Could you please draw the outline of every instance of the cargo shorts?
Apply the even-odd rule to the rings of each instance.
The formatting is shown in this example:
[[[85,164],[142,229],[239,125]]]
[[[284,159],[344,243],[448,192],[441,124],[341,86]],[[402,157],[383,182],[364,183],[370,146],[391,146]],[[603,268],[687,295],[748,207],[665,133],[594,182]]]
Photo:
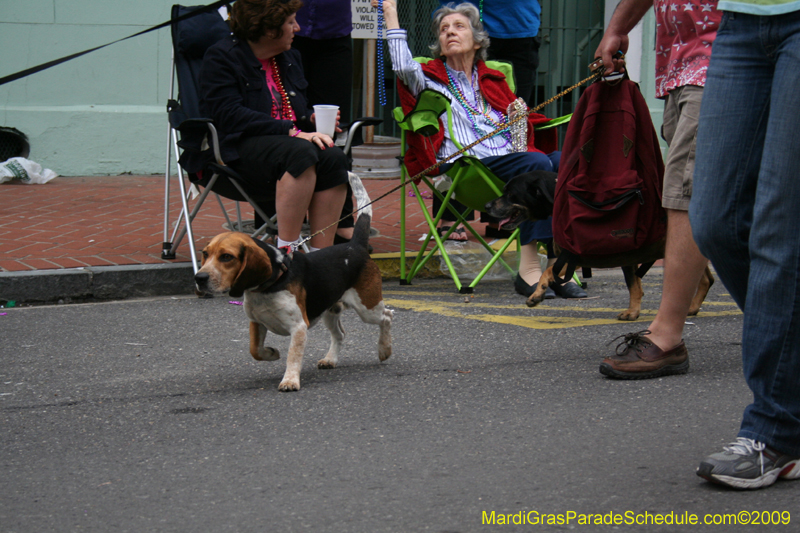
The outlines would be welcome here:
[[[695,163],[695,145],[703,87],[688,85],[670,91],[665,101],[663,123],[661,133],[669,147],[666,159],[662,198],[662,206],[667,209],[688,211],[691,196]]]

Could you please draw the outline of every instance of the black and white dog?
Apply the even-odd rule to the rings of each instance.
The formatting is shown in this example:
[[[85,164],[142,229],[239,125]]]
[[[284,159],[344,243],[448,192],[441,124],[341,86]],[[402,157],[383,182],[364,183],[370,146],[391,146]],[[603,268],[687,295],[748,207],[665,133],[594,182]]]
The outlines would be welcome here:
[[[224,233],[216,236],[203,251],[202,267],[194,278],[198,290],[229,294],[234,297],[244,296],[244,309],[250,321],[250,353],[255,360],[277,360],[280,356],[278,350],[263,345],[268,331],[291,338],[284,377],[279,385],[280,391],[295,391],[300,389],[300,374],[308,330],[321,318],[331,334],[331,344],[326,356],[317,363],[319,369],[336,367],[344,335],[340,317],[345,307],[353,308],[364,322],[379,325],[378,355],[381,362],[391,357],[392,347],[390,330],[393,312],[385,308],[382,297],[382,281],[380,269],[370,257],[368,247],[372,209],[368,206],[359,213],[351,241],[306,254],[298,253],[291,254],[242,233]],[[350,181],[359,209],[370,203],[367,193],[357,175],[350,173]]]

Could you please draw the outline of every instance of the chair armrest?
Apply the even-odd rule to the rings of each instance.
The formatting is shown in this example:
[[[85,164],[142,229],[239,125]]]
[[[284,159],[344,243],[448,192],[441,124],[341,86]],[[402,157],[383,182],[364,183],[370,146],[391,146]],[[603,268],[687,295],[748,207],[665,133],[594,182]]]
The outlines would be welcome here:
[[[406,131],[414,132],[424,136],[430,136],[436,134],[439,130],[439,118],[442,114],[447,113],[450,107],[450,101],[446,96],[436,91],[429,89],[425,89],[418,95],[415,107],[404,116],[400,108],[394,109],[394,117],[397,121],[400,128]]]
[[[177,128],[180,131],[182,138],[187,137],[194,140],[200,139],[199,146],[199,151],[205,151],[210,147],[213,151],[215,159],[219,165],[225,165],[221,157],[219,145],[218,135],[212,119],[206,118],[185,119]],[[186,149],[191,149],[184,142],[183,147]]]
[[[544,123],[536,125],[534,129],[537,131],[549,129],[569,122],[572,117],[572,113],[556,118]]]
[[[352,147],[357,146],[363,143],[361,132],[361,128],[367,126],[374,126],[382,123],[383,119],[376,117],[361,117],[354,120],[347,128],[347,136],[343,150],[348,156]]]

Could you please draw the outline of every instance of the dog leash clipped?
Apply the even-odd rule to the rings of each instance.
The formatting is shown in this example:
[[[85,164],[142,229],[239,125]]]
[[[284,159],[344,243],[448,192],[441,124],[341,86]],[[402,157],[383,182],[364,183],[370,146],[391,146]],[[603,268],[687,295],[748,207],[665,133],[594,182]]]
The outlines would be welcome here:
[[[596,58],[593,62],[588,65],[588,67],[592,73],[601,75],[603,80],[604,81],[612,85],[617,84],[622,79],[626,77],[626,72],[613,72],[606,76],[602,76],[605,68],[602,58]],[[622,61],[624,65],[625,54],[620,50],[612,56],[612,59],[616,59]]]
[[[315,236],[324,232],[352,215],[357,215],[359,211],[369,206],[395,192],[409,183],[420,179],[439,167],[462,155],[475,146],[498,134],[503,130],[533,114],[579,87],[601,76],[603,71],[603,64],[602,59],[597,59],[588,67],[593,70],[591,75],[559,93],[525,113],[519,115],[515,118],[466,146],[404,181],[402,179],[400,184],[370,202],[322,229],[291,245],[295,251]],[[618,54],[622,54],[621,50]]]
[[[230,2],[230,0],[218,0],[209,5],[201,6],[178,17],[161,23],[126,37],[118,39],[108,43],[46,62],[0,78],[0,86],[20,79],[61,64],[71,60],[120,42],[129,39],[169,26],[195,16],[221,8]]]
[[[270,277],[265,281],[253,289],[255,292],[262,292],[276,283],[286,273],[287,273],[291,265],[293,251],[288,247],[277,248],[283,253],[283,258],[279,264],[278,268],[274,269]]]

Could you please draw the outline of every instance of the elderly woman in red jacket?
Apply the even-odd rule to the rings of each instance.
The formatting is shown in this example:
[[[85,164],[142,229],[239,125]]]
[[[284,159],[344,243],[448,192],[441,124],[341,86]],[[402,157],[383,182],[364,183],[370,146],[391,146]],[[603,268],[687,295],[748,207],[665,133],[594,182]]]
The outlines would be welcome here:
[[[434,13],[432,28],[438,40],[430,47],[435,59],[423,65],[414,60],[406,42],[406,31],[400,29],[395,0],[382,0],[393,69],[401,81],[401,103],[406,112],[413,108],[417,96],[426,88],[446,94],[452,103],[453,133],[458,144],[465,146],[508,124],[509,106],[517,100],[502,73],[487,67],[485,60],[490,38],[481,25],[479,10],[471,3],[443,6]],[[507,181],[517,175],[534,170],[557,171],[560,155],[554,130],[547,130],[534,138],[534,125],[548,120],[543,115],[530,114],[524,139],[514,138],[513,128],[504,128],[496,135],[471,148],[467,153],[480,159],[500,179]],[[528,296],[535,290],[541,271],[538,260],[537,241],[552,241],[551,220],[522,225],[522,253],[520,269],[514,284],[518,293]],[[438,135],[424,140],[409,135],[409,150],[404,160],[409,172],[413,175],[456,152],[457,148],[447,128],[440,128]],[[585,297],[586,293],[573,282],[556,287],[561,296],[567,298]],[[378,0],[372,0],[372,6],[378,6]],[[548,287],[548,297],[555,297]]]

